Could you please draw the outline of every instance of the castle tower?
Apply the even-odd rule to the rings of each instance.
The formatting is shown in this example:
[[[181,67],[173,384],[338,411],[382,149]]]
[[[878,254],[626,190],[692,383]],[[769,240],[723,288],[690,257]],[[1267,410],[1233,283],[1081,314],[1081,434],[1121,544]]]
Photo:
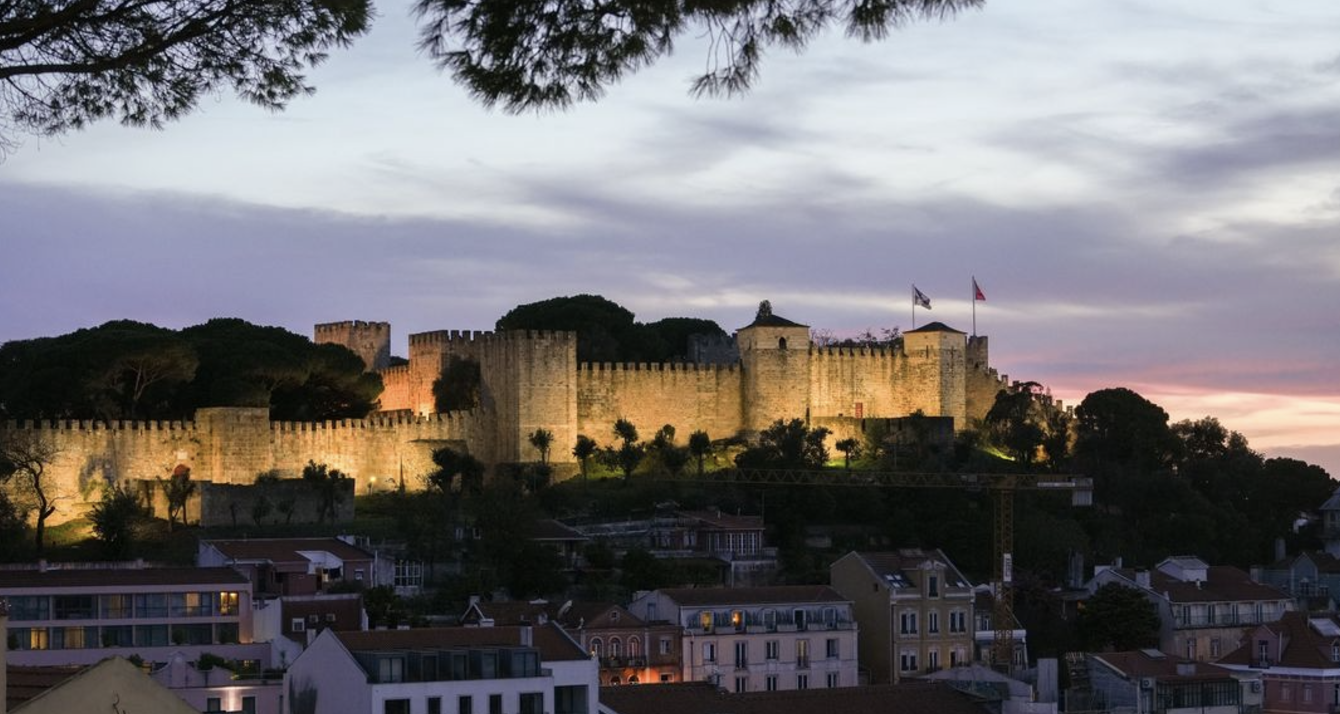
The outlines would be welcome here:
[[[365,363],[367,371],[375,371],[387,368],[390,363],[390,324],[385,322],[344,321],[332,323],[316,324],[314,330],[314,342],[318,344],[334,343],[342,345],[361,357]]]
[[[779,419],[808,418],[810,374],[810,350],[809,327],[772,314],[770,303],[765,300],[760,305],[755,321],[736,332],[742,365],[744,430],[761,431]]]
[[[904,353],[908,362],[909,393],[911,397],[909,412],[920,410],[927,415],[953,417],[956,431],[967,428],[967,395],[966,384],[967,334],[938,322],[934,322],[904,333]]]
[[[576,332],[516,330],[497,333],[497,339],[485,344],[485,355],[481,362],[482,398],[496,413],[495,460],[501,462],[526,462],[539,460],[539,456],[529,442],[529,437],[538,429],[547,429],[554,435],[549,459],[553,462],[572,462],[571,451],[577,435],[577,389]]]

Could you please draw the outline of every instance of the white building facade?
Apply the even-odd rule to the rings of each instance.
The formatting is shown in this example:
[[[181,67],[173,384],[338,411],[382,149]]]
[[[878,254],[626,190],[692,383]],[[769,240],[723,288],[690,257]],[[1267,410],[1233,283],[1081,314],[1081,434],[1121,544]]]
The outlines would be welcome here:
[[[747,588],[678,588],[653,591],[636,598],[628,609],[648,622],[670,621],[682,628],[683,682],[707,681],[733,692],[790,690],[847,687],[858,685],[857,630],[851,603],[828,586],[774,586]]]
[[[484,627],[352,632],[323,631],[293,664],[285,675],[285,714],[596,714],[598,664],[555,624],[540,627]]]

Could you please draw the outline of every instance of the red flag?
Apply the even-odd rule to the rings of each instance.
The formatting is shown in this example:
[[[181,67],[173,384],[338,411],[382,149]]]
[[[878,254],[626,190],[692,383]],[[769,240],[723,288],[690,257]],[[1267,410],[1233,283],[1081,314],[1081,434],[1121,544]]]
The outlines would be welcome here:
[[[974,301],[985,301],[986,299],[984,293],[978,285],[974,277],[972,281],[974,293]]]

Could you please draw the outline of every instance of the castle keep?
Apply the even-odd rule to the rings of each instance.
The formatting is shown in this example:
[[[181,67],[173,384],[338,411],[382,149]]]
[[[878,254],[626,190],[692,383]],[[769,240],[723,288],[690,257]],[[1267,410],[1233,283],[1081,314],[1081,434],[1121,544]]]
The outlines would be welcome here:
[[[390,366],[390,324],[356,321],[316,325],[315,341],[345,344],[384,379],[380,416],[318,423],[271,422],[265,408],[210,408],[197,411],[194,422],[11,422],[2,428],[51,443],[58,452],[48,472],[62,502],[53,523],[79,515],[99,496],[101,483],[166,477],[180,464],[191,468],[194,479],[222,484],[251,484],[260,472],[277,471],[284,477],[297,477],[309,459],[353,476],[358,493],[397,486],[418,488],[432,467],[431,451],[446,446],[467,451],[489,464],[539,460],[527,437],[541,427],[554,433],[551,462],[572,468],[571,447],[582,433],[607,446],[614,421],[626,418],[647,434],[668,423],[683,437],[699,429],[716,439],[757,431],[780,419],[803,418],[832,428],[835,438],[858,434],[862,420],[901,417],[920,410],[927,415],[953,417],[956,430],[985,415],[1007,380],[988,366],[988,341],[935,322],[904,334],[901,344],[885,348],[820,347],[811,344],[808,327],[773,314],[764,304],[754,322],[736,331],[737,360],[727,363],[578,363],[576,333],[540,331],[477,332],[441,331],[409,335],[409,364]],[[435,414],[432,386],[453,356],[479,364],[479,407],[469,412]]]

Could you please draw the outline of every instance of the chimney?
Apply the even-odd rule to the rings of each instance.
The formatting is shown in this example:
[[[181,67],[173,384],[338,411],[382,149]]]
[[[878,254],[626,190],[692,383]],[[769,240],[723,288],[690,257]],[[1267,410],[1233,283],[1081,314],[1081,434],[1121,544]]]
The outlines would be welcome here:
[[[1151,589],[1151,583],[1150,572],[1146,569],[1141,569],[1136,571],[1135,576],[1135,581],[1137,586],[1144,589]]]
[[[533,628],[527,624],[520,626],[519,631],[520,645],[527,647],[533,646]]]
[[[1277,537],[1274,542],[1274,562],[1278,562],[1285,559],[1286,555],[1286,549],[1284,537]]]

